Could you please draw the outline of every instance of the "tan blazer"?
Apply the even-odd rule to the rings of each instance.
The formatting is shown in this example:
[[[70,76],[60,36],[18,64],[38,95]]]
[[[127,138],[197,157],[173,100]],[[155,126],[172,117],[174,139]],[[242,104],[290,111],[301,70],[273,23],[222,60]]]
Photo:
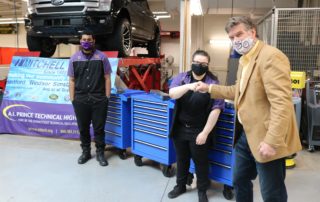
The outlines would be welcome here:
[[[240,115],[243,127],[246,134],[249,146],[254,157],[257,161],[262,163],[288,156],[302,149],[297,127],[294,108],[292,100],[292,94],[290,74],[290,66],[288,58],[279,50],[260,41],[246,72],[243,82],[243,90],[241,94],[239,92],[242,67],[239,65],[236,84],[232,86],[228,86],[212,85],[210,94],[214,98],[222,98],[234,100],[235,108]],[[262,158],[258,152],[258,147],[261,141],[265,142],[276,148],[276,155],[271,158]]]

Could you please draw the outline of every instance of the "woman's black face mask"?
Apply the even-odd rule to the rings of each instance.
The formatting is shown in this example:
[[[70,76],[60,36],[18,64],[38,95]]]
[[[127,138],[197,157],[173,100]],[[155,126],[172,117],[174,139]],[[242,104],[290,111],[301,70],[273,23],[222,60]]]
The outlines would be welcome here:
[[[208,69],[208,66],[204,64],[201,64],[193,63],[191,67],[192,71],[198,76],[200,76],[206,73],[207,73]]]

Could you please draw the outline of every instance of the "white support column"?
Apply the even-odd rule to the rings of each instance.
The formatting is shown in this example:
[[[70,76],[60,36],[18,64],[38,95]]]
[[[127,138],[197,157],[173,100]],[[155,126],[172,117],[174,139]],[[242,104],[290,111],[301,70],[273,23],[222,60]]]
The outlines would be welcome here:
[[[192,31],[191,35],[192,39],[191,45],[192,44],[191,50],[191,54],[198,49],[203,49],[204,47],[203,34],[204,36],[204,16],[193,16],[192,19]]]
[[[189,70],[190,65],[191,51],[191,22],[190,5],[190,1],[188,0],[181,0],[180,3],[180,12],[180,30],[181,34],[180,41],[180,61],[179,72],[183,72]]]

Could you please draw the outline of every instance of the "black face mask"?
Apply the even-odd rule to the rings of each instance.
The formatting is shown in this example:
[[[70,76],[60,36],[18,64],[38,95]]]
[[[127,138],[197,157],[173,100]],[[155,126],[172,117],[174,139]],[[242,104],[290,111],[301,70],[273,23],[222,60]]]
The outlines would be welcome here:
[[[192,70],[195,74],[195,75],[200,76],[204,74],[208,71],[208,66],[206,65],[196,64],[192,64],[191,68]]]

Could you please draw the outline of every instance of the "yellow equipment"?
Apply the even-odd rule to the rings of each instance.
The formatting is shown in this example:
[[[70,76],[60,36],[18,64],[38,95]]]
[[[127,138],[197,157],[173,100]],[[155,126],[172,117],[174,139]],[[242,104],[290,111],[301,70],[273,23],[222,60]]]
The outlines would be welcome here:
[[[292,89],[301,89],[305,88],[305,84],[306,74],[305,72],[297,72],[293,71],[292,73],[291,71],[291,79],[292,85]]]
[[[301,89],[305,88],[306,73],[304,72],[296,72],[292,71],[290,77],[291,75],[292,89],[296,90],[297,89]],[[289,169],[294,168],[296,164],[295,163],[294,158],[296,155],[297,154],[293,154],[293,155],[286,157],[286,168]],[[298,125],[298,128],[300,128],[300,121],[300,116],[301,115],[297,116],[297,121]],[[297,99],[300,99],[300,104],[301,102],[301,101],[300,97]],[[296,113],[297,115],[297,111],[298,109],[296,109]],[[300,112],[301,114],[301,109],[300,110],[299,108]],[[301,103],[300,106],[301,108]]]

